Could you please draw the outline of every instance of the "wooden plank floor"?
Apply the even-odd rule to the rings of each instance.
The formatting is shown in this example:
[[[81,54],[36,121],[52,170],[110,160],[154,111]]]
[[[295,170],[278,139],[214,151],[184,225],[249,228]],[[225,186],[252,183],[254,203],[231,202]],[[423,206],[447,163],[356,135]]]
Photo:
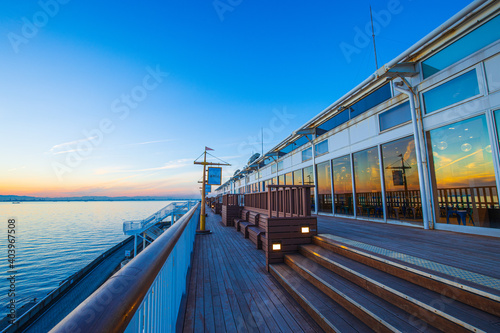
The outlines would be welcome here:
[[[421,228],[374,222],[364,221],[338,217],[318,216],[318,232],[322,234],[330,234],[383,248],[445,265],[488,276],[500,280],[500,239],[493,237],[481,236],[436,230],[425,230]]]
[[[209,210],[207,220],[207,228],[214,232],[209,235],[197,236],[195,245],[194,258],[189,286],[183,329],[185,332],[322,332],[321,328],[313,320],[265,269],[265,259],[264,252],[256,249],[253,243],[246,239],[232,227],[226,227],[222,225],[220,216],[215,215]]]

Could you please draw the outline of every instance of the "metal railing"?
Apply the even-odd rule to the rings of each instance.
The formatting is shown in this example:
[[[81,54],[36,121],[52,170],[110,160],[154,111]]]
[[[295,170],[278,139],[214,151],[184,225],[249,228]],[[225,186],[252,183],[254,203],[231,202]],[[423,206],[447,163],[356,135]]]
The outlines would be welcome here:
[[[198,224],[200,203],[198,203],[166,231],[154,242],[113,276],[55,327],[51,332],[174,332],[182,298],[187,289],[187,274],[191,261],[196,229]]]
[[[142,220],[127,221],[123,223],[123,230],[124,234],[129,235],[133,235],[142,232],[150,227],[155,224],[162,221],[170,215],[182,214],[188,211],[190,207],[192,207],[196,201],[194,200],[189,200],[185,201],[179,201],[173,202],[169,204],[155,213],[148,217]]]

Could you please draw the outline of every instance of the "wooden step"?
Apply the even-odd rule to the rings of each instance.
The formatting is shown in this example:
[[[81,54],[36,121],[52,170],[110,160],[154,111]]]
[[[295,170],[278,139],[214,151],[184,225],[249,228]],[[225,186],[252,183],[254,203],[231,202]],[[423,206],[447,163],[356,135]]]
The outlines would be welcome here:
[[[382,271],[340,255],[313,244],[301,246],[301,254],[327,269],[333,274],[340,276],[392,304],[421,319],[429,324],[443,331],[462,332],[470,331],[481,332],[500,331],[500,318],[443,295]],[[306,266],[302,261],[296,259],[298,265],[310,271],[318,267],[313,265]],[[323,269],[316,271],[324,273]]]
[[[292,296],[313,318],[321,327],[326,332],[374,332],[369,327],[319,290],[285,264],[272,264],[270,267],[270,272],[278,281]]]
[[[484,286],[440,272],[428,269],[400,260],[389,257],[332,239],[330,235],[325,234],[313,237],[314,244],[345,257],[387,273],[446,296],[447,297],[500,317],[500,291]]]
[[[329,297],[353,314],[376,332],[439,332],[438,330],[415,316],[388,302],[380,298],[350,281],[332,272],[313,261],[299,254],[294,254],[285,256],[285,263]],[[460,330],[453,329],[454,332],[460,332]]]

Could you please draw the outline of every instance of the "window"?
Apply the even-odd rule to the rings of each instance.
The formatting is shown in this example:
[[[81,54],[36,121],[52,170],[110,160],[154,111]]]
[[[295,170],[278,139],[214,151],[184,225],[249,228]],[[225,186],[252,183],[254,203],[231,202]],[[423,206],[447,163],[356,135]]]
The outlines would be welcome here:
[[[279,161],[277,164],[277,170],[280,171],[284,169],[284,165],[283,161]]]
[[[498,16],[479,27],[443,49],[428,59],[422,62],[422,68],[424,79],[440,71],[458,61],[468,56],[494,42],[500,39],[500,16]]]
[[[500,63],[500,55],[496,55],[496,56],[485,61],[485,69],[488,86],[488,91],[491,93],[496,91],[500,89],[500,77],[499,73]]]
[[[279,177],[278,175],[278,181],[277,185],[284,185],[284,175],[280,175]]]
[[[294,147],[295,144],[293,142],[289,144],[279,151],[284,154],[288,154],[289,152],[293,151]]]
[[[371,93],[367,96],[362,99],[349,107],[350,111],[350,120],[357,116],[372,108],[381,103],[391,98],[392,97],[391,92],[390,84],[385,84],[385,85]]]
[[[302,171],[301,169],[293,172],[293,184],[296,185],[303,185],[302,178]]]
[[[321,135],[335,128],[348,121],[349,121],[349,110],[347,109],[337,114],[316,128],[316,133],[317,135]]]
[[[380,176],[380,164],[377,149],[375,147],[353,154],[356,198],[357,212],[358,216],[364,216],[378,218],[383,218],[381,185]]]
[[[273,159],[269,157],[267,158],[261,162],[262,166],[265,166],[271,163],[273,160]]]
[[[337,114],[333,117],[317,127],[316,131],[317,135],[320,135],[327,132],[372,108],[381,103],[391,98],[392,97],[390,85],[389,83],[381,87],[376,90],[355,103],[345,110]]]
[[[404,123],[411,120],[410,102],[405,102],[389,110],[379,114],[379,119],[380,131],[383,131]]]
[[[292,173],[291,172],[286,174],[285,175],[285,184],[288,185],[292,185],[293,183],[292,177]]]
[[[388,143],[382,145],[382,154],[384,170],[384,179],[386,194],[386,199],[387,215],[388,219],[400,220],[422,224],[422,216],[418,170],[416,158],[415,145],[413,137],[409,137]]]
[[[436,211],[435,212],[437,222],[442,223],[496,228],[500,228],[500,214],[491,145],[490,146],[486,117],[483,115],[438,128],[427,132],[430,158],[429,165],[431,172]]]
[[[332,199],[331,182],[331,178],[330,161],[326,161],[317,165],[318,189],[318,211],[321,212],[332,213]]]
[[[315,145],[315,155],[318,156],[324,154],[328,152],[328,140],[325,140]]]
[[[279,151],[282,153],[287,154],[300,147],[305,144],[309,142],[308,137],[311,137],[309,136],[303,136],[298,139],[291,143],[290,143],[284,148]]]
[[[277,171],[277,164],[275,163],[271,165],[271,173],[276,173]]]
[[[334,193],[335,213],[340,214],[349,215],[353,215],[352,185],[351,168],[350,155],[337,158],[332,161],[333,167]]]
[[[423,97],[426,113],[430,113],[445,107],[459,102],[479,94],[480,92],[476,73],[475,69],[442,84],[435,88],[423,93]]]
[[[303,179],[304,185],[314,185],[315,183],[313,166],[310,166],[303,169]],[[315,207],[314,190],[315,189],[311,188],[311,207],[312,211],[315,211]]]
[[[308,148],[302,151],[302,162],[312,159],[312,147],[310,148]]]

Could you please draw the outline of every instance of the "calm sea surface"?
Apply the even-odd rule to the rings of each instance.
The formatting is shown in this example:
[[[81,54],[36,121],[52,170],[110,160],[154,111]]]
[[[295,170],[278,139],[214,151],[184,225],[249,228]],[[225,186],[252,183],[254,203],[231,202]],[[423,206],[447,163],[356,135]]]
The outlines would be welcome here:
[[[122,232],[122,223],[127,220],[136,220],[145,218],[167,205],[170,201],[121,201],[119,202],[43,202],[14,204],[10,203],[0,203],[0,314],[2,319],[6,314],[7,295],[9,287],[7,279],[8,262],[7,257],[7,219],[13,217],[17,220],[16,233],[16,266],[17,270],[16,283],[16,299],[23,305],[22,299],[36,297],[41,299],[49,292],[58,286],[60,282],[85,266],[99,255],[127,237]]]

